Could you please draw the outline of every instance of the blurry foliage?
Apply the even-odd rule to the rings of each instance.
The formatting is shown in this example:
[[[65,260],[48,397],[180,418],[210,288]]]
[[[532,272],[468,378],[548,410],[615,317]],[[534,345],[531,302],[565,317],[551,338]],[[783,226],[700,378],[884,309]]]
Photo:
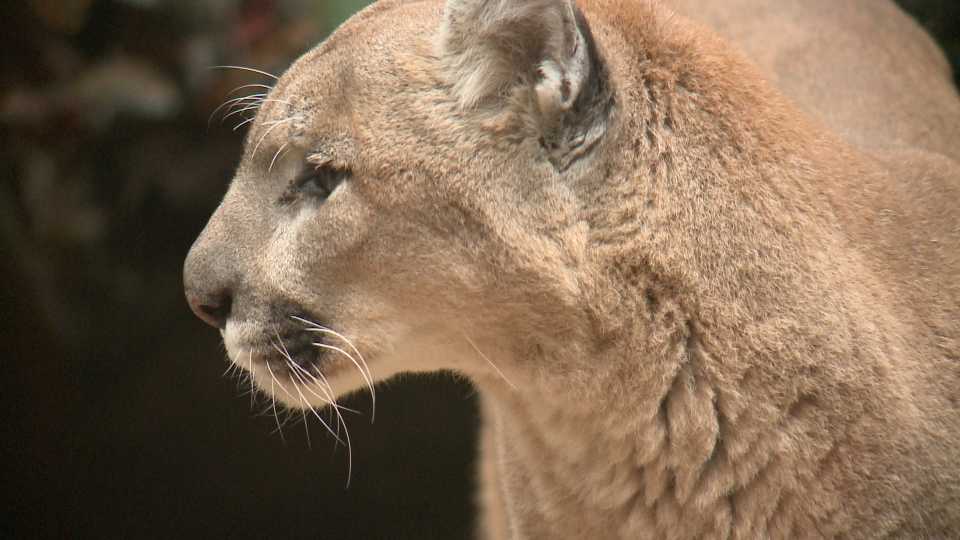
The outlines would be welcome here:
[[[33,276],[35,300],[52,328],[74,347],[94,349],[106,339],[150,338],[151,332],[137,336],[137,330],[110,336],[111,322],[122,323],[135,313],[146,329],[168,316],[181,301],[177,296],[155,297],[156,281],[179,282],[179,273],[163,262],[181,259],[184,245],[197,233],[207,212],[223,192],[239,153],[242,131],[207,125],[209,113],[237,87],[262,81],[249,71],[210,69],[216,65],[251,66],[277,74],[365,2],[324,2],[305,0],[214,0],[203,2],[152,0],[34,0],[4,4],[0,16],[20,23],[5,36],[0,98],[0,122],[18,133],[0,151],[6,164],[0,196],[12,211],[2,221],[2,238],[18,256],[23,271]]]

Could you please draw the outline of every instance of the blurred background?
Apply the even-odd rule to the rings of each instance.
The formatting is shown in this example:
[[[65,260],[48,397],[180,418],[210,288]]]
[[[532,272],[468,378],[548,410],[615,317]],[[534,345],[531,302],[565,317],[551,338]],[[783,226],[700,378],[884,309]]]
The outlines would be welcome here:
[[[292,414],[280,432],[267,402],[252,402],[243,383],[223,373],[228,364],[217,334],[192,317],[181,295],[181,266],[188,249],[223,194],[241,152],[244,113],[209,120],[223,100],[252,93],[268,79],[248,71],[209,69],[216,65],[250,66],[277,74],[367,2],[362,0],[16,0],[0,3],[0,183],[0,342],[2,367],[0,441],[0,537],[170,538],[175,536],[240,537],[465,538],[474,525],[471,504],[477,406],[471,386],[448,375],[409,377],[381,386],[375,426],[362,417],[347,418],[353,445],[353,474],[347,489],[347,455],[319,425]],[[901,0],[901,4],[935,35],[956,66],[960,59],[960,3],[956,0]],[[360,395],[345,404],[366,411],[369,403]]]

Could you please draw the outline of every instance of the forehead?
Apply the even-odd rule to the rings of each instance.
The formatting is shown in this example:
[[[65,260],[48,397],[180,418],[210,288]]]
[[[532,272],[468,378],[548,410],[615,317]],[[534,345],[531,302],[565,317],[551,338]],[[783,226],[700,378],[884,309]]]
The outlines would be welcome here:
[[[434,2],[393,2],[377,3],[352,18],[325,41],[298,59],[279,79],[257,115],[257,119],[248,135],[248,155],[258,146],[267,150],[292,141],[309,144],[317,137],[351,137],[362,120],[361,111],[371,111],[382,107],[388,102],[394,105],[409,91],[412,57],[430,56],[433,33],[440,23],[442,5]]]

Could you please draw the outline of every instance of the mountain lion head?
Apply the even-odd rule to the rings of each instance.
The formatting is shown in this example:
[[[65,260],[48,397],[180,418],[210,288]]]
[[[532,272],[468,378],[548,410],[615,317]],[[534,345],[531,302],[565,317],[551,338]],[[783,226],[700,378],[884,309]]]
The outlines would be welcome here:
[[[185,289],[190,306],[201,319],[220,329],[231,360],[248,371],[261,388],[292,406],[317,406],[397,372],[454,368],[489,376],[504,376],[492,358],[495,350],[532,350],[557,337],[583,332],[585,321],[581,300],[588,224],[582,208],[605,141],[615,122],[615,99],[587,23],[569,1],[526,2],[508,8],[488,1],[451,1],[446,7],[432,2],[383,2],[358,14],[321,45],[298,60],[278,81],[262,104],[247,137],[244,155],[226,196],[191,249],[185,265]]]

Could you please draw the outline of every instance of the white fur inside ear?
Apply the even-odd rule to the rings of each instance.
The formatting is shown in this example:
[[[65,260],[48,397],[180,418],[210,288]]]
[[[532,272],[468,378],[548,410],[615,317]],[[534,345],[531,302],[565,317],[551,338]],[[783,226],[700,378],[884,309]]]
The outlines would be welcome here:
[[[540,65],[537,70],[537,74],[540,78],[535,88],[537,103],[541,112],[549,114],[563,109],[564,98],[563,100],[564,86],[569,92],[569,83],[566,79],[566,75],[560,66],[553,61],[547,60]]]
[[[536,99],[541,112],[546,114],[568,110],[576,100],[580,92],[583,83],[590,74],[590,67],[587,54],[580,35],[576,33],[573,48],[573,54],[562,64],[552,60],[545,60],[538,66],[537,73],[540,79],[535,88]]]
[[[576,10],[573,0],[447,0],[444,22],[438,35],[439,54],[454,93],[464,107],[473,107],[488,98],[506,95],[519,79],[529,81],[528,77],[534,69],[537,74],[534,80],[536,100],[542,112],[567,110],[573,104],[590,72],[588,48],[578,26]]]

